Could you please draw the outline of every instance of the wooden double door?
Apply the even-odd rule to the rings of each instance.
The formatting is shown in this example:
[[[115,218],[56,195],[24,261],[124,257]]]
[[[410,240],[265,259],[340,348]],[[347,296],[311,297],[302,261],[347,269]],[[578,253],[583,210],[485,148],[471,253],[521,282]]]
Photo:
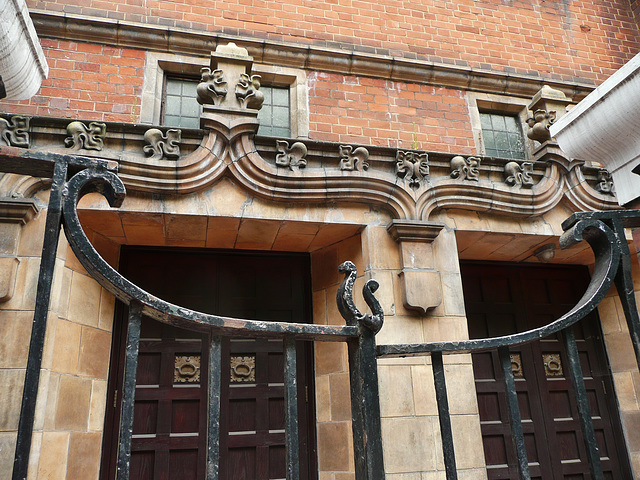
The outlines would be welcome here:
[[[206,459],[208,339],[206,335],[180,329],[143,317],[136,386],[130,479],[139,480],[204,480]],[[126,277],[152,294],[178,305],[213,314],[270,321],[309,322],[310,273],[308,256],[302,255],[145,249],[131,248],[122,251],[121,270]],[[285,478],[285,462],[283,344],[281,340],[266,339],[225,338],[223,342],[220,459],[220,479],[263,480]],[[316,479],[313,404],[311,354],[310,345],[301,341],[298,346],[298,392],[300,419],[300,451],[302,479]],[[121,382],[126,329],[126,313],[122,307],[116,318],[110,383],[113,405],[107,410],[101,479],[115,479],[115,460],[117,445]]]
[[[590,479],[589,469],[574,396],[566,368],[567,362],[561,335],[556,335],[525,345],[511,347],[510,352],[530,469],[532,478],[545,480]],[[587,269],[570,266],[518,266],[468,263],[461,266],[470,338],[484,338],[516,333],[547,324],[570,310],[584,293],[589,279]],[[593,313],[574,327],[584,377],[605,478],[613,480],[632,479],[622,434],[611,377],[604,351],[598,317]],[[502,372],[497,352],[481,352],[472,355],[488,479],[518,479],[515,454],[512,447]]]

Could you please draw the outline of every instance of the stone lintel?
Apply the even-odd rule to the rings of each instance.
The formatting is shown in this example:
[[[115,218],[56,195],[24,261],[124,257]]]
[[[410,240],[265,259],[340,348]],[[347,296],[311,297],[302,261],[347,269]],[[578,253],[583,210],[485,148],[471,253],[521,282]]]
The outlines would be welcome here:
[[[410,241],[432,243],[444,227],[444,224],[435,222],[427,222],[416,220],[402,220],[394,219],[387,227],[388,232],[396,242]]]
[[[0,198],[0,223],[18,223],[22,225],[27,223],[36,216],[39,210],[34,199],[13,198],[4,198]]]

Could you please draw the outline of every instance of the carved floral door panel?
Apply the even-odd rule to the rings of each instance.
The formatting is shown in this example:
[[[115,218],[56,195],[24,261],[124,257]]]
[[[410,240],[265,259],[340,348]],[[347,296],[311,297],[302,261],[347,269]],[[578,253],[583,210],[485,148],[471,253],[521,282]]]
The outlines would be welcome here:
[[[590,479],[574,395],[564,368],[566,356],[560,334],[531,343],[511,348],[511,359],[522,420],[531,477],[539,479]],[[582,268],[571,266],[516,266],[492,264],[466,263],[462,268],[465,303],[471,338],[506,335],[548,324],[571,309],[583,293],[588,281],[588,273]],[[619,480],[632,478],[620,425],[611,379],[603,346],[597,316],[591,315],[574,327],[600,454],[606,478]],[[507,408],[500,365],[496,351],[473,354],[473,363],[485,454],[489,479],[518,479],[515,454],[512,450]]]
[[[207,337],[144,318],[142,325],[134,415],[131,467],[131,478],[138,480],[200,480],[205,478],[206,451]],[[268,255],[228,252],[128,249],[123,251],[121,263],[125,276],[152,293],[173,303],[209,313],[254,319],[309,322],[309,264],[307,256],[278,254]],[[241,480],[285,479],[283,345],[281,340],[225,338],[223,342],[221,425],[221,454],[220,477]],[[309,346],[301,342],[298,346],[298,381],[299,389],[301,478],[316,478],[313,439],[313,406],[309,402],[307,379],[312,378]],[[101,479],[114,479],[119,396],[115,391],[114,408],[108,409],[105,424],[105,441]],[[121,383],[125,316],[120,311],[120,335],[114,334],[113,360],[110,388]]]

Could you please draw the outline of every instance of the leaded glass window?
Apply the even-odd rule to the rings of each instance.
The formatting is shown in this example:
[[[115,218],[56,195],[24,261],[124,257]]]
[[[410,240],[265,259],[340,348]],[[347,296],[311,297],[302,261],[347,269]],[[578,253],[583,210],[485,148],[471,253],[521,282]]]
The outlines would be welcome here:
[[[486,155],[503,158],[518,159],[525,159],[525,146],[522,131],[518,117],[492,113],[480,113],[482,131]]]

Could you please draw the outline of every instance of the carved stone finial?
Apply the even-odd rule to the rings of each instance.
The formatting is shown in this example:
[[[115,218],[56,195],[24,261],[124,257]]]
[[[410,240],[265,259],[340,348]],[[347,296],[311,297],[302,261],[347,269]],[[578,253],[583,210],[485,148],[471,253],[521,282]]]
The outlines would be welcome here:
[[[236,96],[240,102],[242,107],[259,110],[261,108],[264,101],[264,94],[259,91],[261,78],[260,75],[254,75],[250,76],[246,73],[241,74],[235,89]]]
[[[297,171],[301,168],[305,168],[307,164],[307,160],[304,158],[307,153],[307,148],[303,142],[295,142],[290,148],[288,142],[284,140],[276,140],[276,165],[283,167],[287,167],[293,171]]]
[[[472,156],[465,159],[463,156],[454,156],[450,162],[450,174],[451,178],[464,180],[477,181],[479,180],[479,169],[481,158]]]
[[[79,121],[73,121],[67,127],[67,132],[69,136],[64,141],[66,147],[75,150],[83,149],[101,151],[104,146],[104,139],[106,135],[106,123],[91,122],[88,127],[83,123]]]
[[[504,168],[505,182],[507,185],[522,188],[530,188],[535,184],[531,175],[533,172],[533,162],[524,162],[521,164],[513,161],[507,163]]]
[[[601,193],[610,195],[615,196],[615,189],[613,181],[611,175],[609,171],[605,169],[600,169],[598,172],[598,182],[595,188]]]
[[[527,133],[527,137],[540,143],[544,143],[552,138],[549,131],[549,127],[555,122],[556,116],[556,111],[548,111],[539,109],[534,112],[533,116],[527,119],[528,130]]]
[[[338,309],[348,325],[359,326],[363,326],[371,330],[375,334],[382,328],[384,319],[384,313],[380,304],[374,295],[375,291],[379,288],[379,283],[375,280],[371,279],[366,281],[363,287],[363,297],[373,314],[362,314],[355,305],[353,298],[353,289],[357,275],[357,270],[355,264],[350,261],[346,261],[339,266],[338,271],[346,275],[338,289],[336,298]]]
[[[0,145],[4,145],[17,147],[28,148],[29,146],[29,127],[30,117],[13,115],[9,121],[0,117]]]
[[[367,149],[363,147],[354,148],[351,146],[340,146],[340,170],[353,171],[362,168],[362,170],[368,170],[369,166],[368,160],[369,156],[369,153]]]
[[[201,67],[201,82],[196,86],[197,100],[199,104],[208,104],[219,105],[224,99],[228,91],[223,71],[220,69],[216,69],[212,71],[209,67]]]
[[[398,150],[396,154],[396,175],[408,183],[411,188],[417,189],[429,174],[428,154],[426,152],[404,151]]]
[[[165,136],[160,129],[153,128],[146,131],[144,135],[144,139],[147,144],[143,148],[144,153],[154,159],[160,159],[164,157],[171,159],[177,159],[180,155],[180,150],[179,143],[181,140],[181,130],[175,129],[168,129]]]

